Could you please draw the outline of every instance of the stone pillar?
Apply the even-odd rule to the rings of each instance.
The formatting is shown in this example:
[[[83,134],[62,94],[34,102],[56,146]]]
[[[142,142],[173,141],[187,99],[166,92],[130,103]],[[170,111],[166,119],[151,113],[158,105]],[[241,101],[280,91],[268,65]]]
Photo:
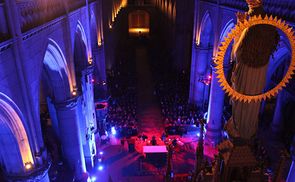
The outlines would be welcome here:
[[[210,143],[213,146],[217,145],[220,141],[222,136],[222,127],[223,129],[222,122],[224,103],[225,92],[222,89],[219,82],[217,77],[215,65],[212,65],[212,74],[211,89],[209,101],[208,116],[206,130],[207,128],[206,137],[206,142]],[[224,66],[225,72],[225,74],[230,66],[231,65],[226,65],[228,66]]]
[[[27,130],[28,137],[33,153],[39,154],[35,156],[35,160],[38,165],[42,165],[42,159],[38,156],[42,155],[46,155],[41,151],[44,151],[44,144],[41,129],[39,117],[40,117],[38,112],[38,116],[34,115],[33,107],[35,98],[34,97],[35,93],[30,92],[31,88],[29,87],[30,83],[28,81],[28,74],[26,71],[26,65],[24,65],[26,59],[30,59],[26,57],[26,56],[23,44],[23,39],[20,20],[21,20],[20,15],[19,8],[17,5],[16,0],[4,0],[4,7],[6,11],[7,15],[6,16],[10,34],[14,41],[12,48],[15,62],[10,64],[15,64],[16,68],[15,74],[19,82],[19,88],[20,100],[23,104],[23,112],[27,119],[28,131]]]
[[[206,76],[207,70],[208,69],[210,53],[212,53],[212,49],[208,48],[194,47],[192,51],[193,51],[191,70],[190,93],[190,101],[191,103],[195,103],[198,107],[202,108],[205,100],[204,95],[205,87],[204,83],[203,83],[199,81],[201,78]]]
[[[207,124],[206,128],[207,130],[205,137],[207,142],[214,146],[219,143],[221,139],[222,119],[223,114],[224,98],[224,92],[220,86],[219,82],[218,81],[217,74],[215,73],[215,69],[213,68],[211,85],[211,89],[209,101],[208,115]]]
[[[280,135],[283,130],[283,113],[284,97],[284,90],[282,90],[278,95],[277,97],[275,109],[272,123],[271,125],[272,131],[276,134]]]
[[[293,160],[289,171],[289,172],[286,182],[294,182],[295,180],[295,163]]]
[[[102,81],[106,81],[106,72],[105,59],[104,46],[102,45],[98,50],[98,57],[100,61],[99,60],[100,65],[99,63],[100,67],[100,79],[101,77]]]
[[[96,85],[95,85],[97,93],[98,91],[99,93],[99,97],[104,98],[107,96],[107,92],[106,77],[106,70],[105,59],[104,48],[103,41],[100,46],[98,46],[96,45],[94,49],[93,47],[93,53],[95,68],[95,81]]]
[[[72,170],[75,170],[75,175],[77,179],[82,179],[86,171],[84,155],[81,138],[79,122],[80,119],[78,106],[81,105],[80,97],[78,97],[59,103],[55,104],[59,126],[60,138],[62,146],[63,157],[69,165]]]
[[[192,54],[191,67],[190,84],[189,99],[189,103],[196,103],[195,97],[194,96],[195,92],[195,88],[196,76],[195,75],[197,62],[196,61],[197,53],[195,45],[195,43],[192,48]]]
[[[295,135],[293,138],[293,142],[292,142],[290,150],[292,162],[286,182],[294,182],[295,180]]]
[[[52,99],[49,97],[46,98],[47,104],[47,106],[51,121],[54,134],[57,138],[60,138],[59,134],[58,121],[57,115],[56,113],[56,109]]]
[[[89,66],[88,68],[82,71],[82,77],[81,81],[82,85],[82,90],[83,96],[82,107],[81,109],[83,114],[82,114],[80,122],[81,129],[80,132],[82,136],[82,140],[85,158],[87,167],[91,168],[94,167],[94,158],[96,154],[96,146],[94,133],[96,132],[97,128],[96,116],[94,103],[94,99],[93,82],[92,83],[93,77],[93,70],[94,70],[93,66]]]

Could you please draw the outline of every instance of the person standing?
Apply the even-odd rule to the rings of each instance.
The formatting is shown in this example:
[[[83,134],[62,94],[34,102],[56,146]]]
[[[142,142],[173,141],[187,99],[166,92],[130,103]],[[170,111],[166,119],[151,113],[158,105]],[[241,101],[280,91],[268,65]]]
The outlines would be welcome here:
[[[123,137],[123,139],[122,137],[120,141],[121,145],[121,152],[124,152],[125,140],[126,142],[125,137]]]

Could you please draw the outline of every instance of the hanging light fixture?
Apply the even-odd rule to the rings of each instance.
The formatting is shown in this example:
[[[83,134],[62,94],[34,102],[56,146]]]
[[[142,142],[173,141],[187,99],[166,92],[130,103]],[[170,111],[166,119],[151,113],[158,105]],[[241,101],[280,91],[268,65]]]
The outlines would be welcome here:
[[[31,162],[27,162],[26,164],[25,162],[25,169],[27,170],[31,170],[33,168],[33,164]]]

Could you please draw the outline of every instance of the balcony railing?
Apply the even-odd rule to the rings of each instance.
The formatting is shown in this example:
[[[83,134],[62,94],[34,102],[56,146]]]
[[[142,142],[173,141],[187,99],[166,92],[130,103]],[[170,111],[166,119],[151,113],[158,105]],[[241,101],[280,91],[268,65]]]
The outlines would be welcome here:
[[[38,26],[47,22],[63,15],[66,14],[66,11],[72,11],[79,8],[83,6],[85,6],[85,0],[52,0],[48,1],[36,0],[28,0],[24,1],[16,2],[19,9],[20,15],[20,20],[22,32],[26,32],[28,30]]]
[[[294,0],[264,0],[264,7],[267,13],[270,14],[274,15],[289,21],[294,22],[295,22],[295,5]],[[245,0],[219,0],[219,4],[225,6],[233,8],[240,10],[247,10],[248,8],[246,3]],[[200,0],[202,1],[214,3],[217,3],[217,0]]]
[[[142,1],[134,0],[129,0],[128,3],[128,5],[142,6],[147,5],[152,5],[153,4],[152,0],[140,0]]]
[[[4,41],[8,39],[9,39],[9,35],[7,23],[6,18],[6,14],[4,6],[4,2],[0,0],[0,42]]]

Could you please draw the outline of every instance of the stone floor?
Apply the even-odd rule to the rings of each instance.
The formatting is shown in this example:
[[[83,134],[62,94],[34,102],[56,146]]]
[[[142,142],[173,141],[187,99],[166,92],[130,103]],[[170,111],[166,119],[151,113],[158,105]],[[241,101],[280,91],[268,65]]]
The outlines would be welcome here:
[[[120,144],[120,140],[111,135],[111,139],[110,143],[102,147],[99,151],[103,151],[103,160],[101,164],[97,165],[91,173],[92,179],[96,179],[96,181],[103,182],[108,182],[111,175],[113,182],[149,182],[153,179],[153,182],[162,182],[165,174],[166,168],[165,166],[158,168],[153,164],[145,161],[143,155],[139,149],[148,143],[146,143],[139,141],[136,142],[136,152],[128,152],[128,147],[126,141],[124,148]],[[195,149],[197,144],[196,139],[193,135],[187,135],[179,139],[179,148],[174,152],[172,160],[172,168],[175,174],[181,174],[186,173],[194,169],[195,157]],[[208,158],[212,158],[217,151],[209,146],[205,146],[205,154]],[[104,167],[100,172],[99,167],[100,165]],[[180,136],[172,136],[173,138]]]

